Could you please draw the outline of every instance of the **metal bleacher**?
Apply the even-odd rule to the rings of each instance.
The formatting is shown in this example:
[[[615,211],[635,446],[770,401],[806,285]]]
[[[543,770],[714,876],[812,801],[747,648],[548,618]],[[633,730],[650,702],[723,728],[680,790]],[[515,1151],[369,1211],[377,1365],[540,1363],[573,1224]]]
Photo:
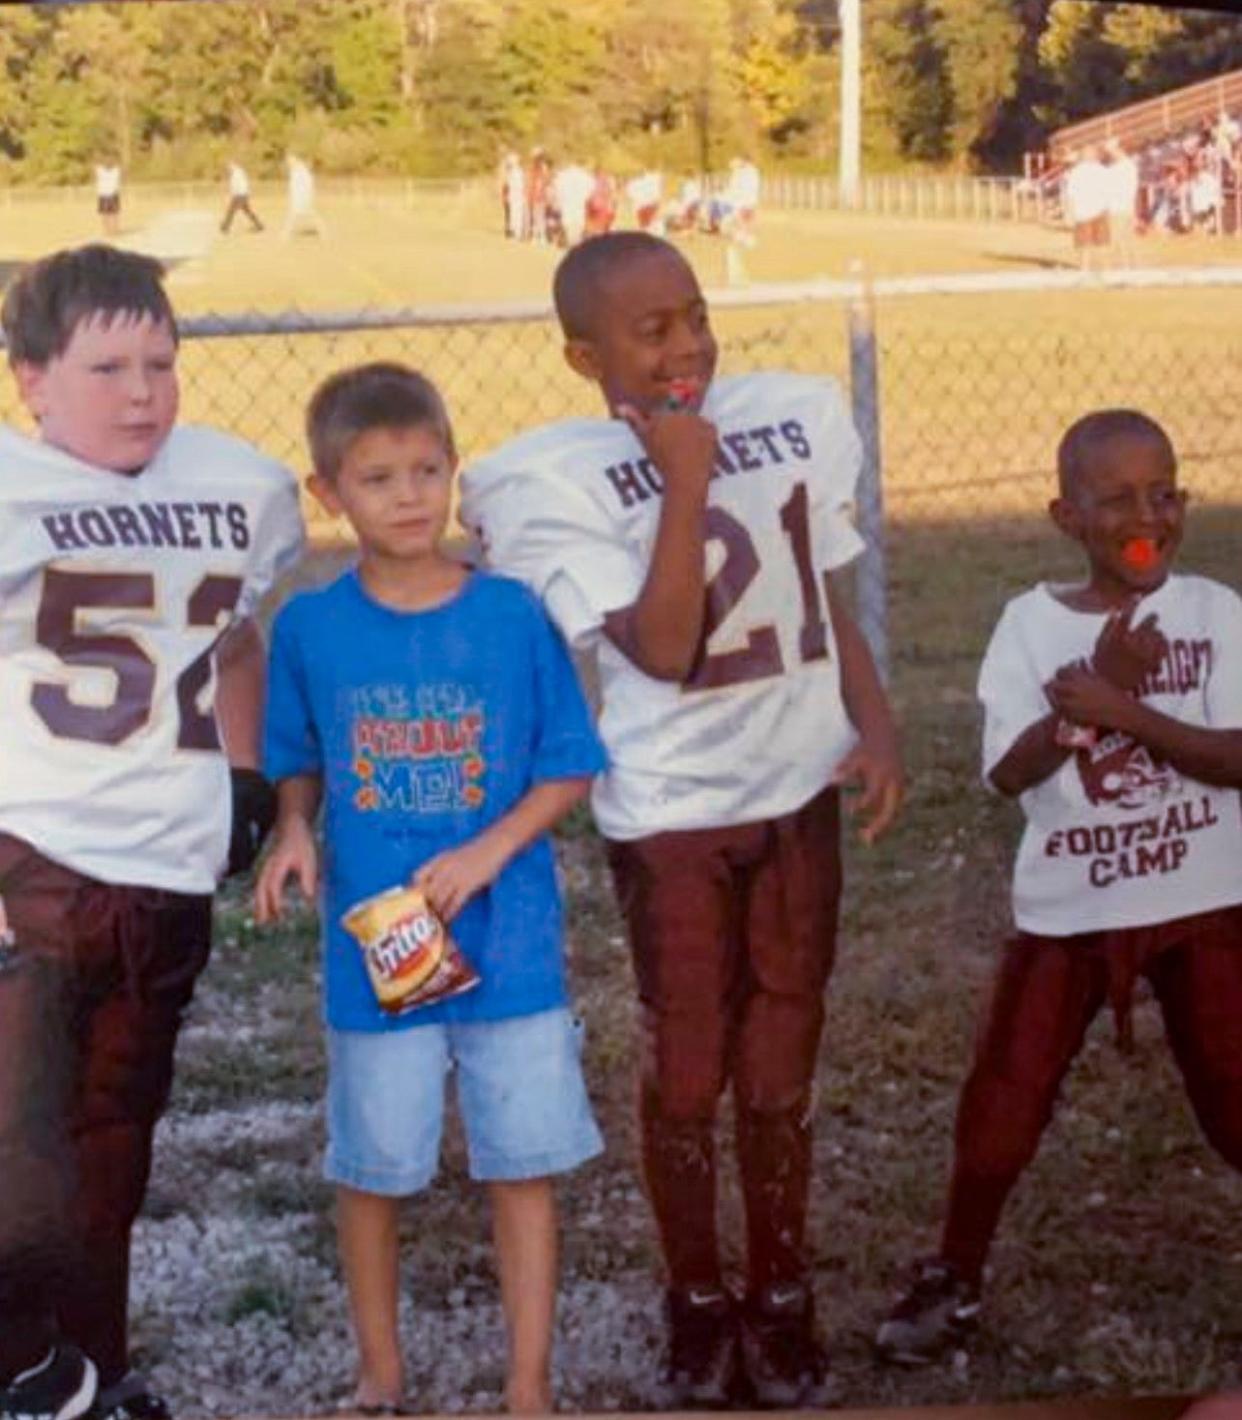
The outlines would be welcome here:
[[[1062,163],[1070,152],[1102,143],[1113,137],[1119,138],[1131,151],[1183,132],[1205,121],[1214,121],[1223,110],[1236,115],[1242,111],[1242,68],[1211,79],[1198,82],[1059,129],[1050,135],[1047,148],[1053,163]]]

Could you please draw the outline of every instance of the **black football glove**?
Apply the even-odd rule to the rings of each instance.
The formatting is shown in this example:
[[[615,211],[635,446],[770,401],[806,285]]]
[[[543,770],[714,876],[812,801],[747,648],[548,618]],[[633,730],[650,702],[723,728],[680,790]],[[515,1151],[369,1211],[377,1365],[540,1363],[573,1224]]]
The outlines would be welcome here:
[[[232,820],[226,876],[244,873],[252,867],[275,820],[277,808],[276,791],[264,775],[255,769],[234,767],[230,769],[232,800]]]

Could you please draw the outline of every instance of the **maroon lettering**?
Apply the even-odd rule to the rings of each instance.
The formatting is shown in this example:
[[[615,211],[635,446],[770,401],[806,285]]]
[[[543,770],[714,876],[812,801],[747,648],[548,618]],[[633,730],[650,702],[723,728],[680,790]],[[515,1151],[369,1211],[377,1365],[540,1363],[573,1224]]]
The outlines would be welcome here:
[[[203,694],[210,680],[217,646],[240,596],[243,584],[236,576],[208,575],[198,585],[187,602],[187,626],[219,629],[219,633],[205,650],[188,665],[178,678],[176,689],[180,718],[177,743],[180,748],[210,751],[221,749],[214,711],[210,704],[203,704]]]
[[[197,504],[197,510],[208,520],[210,545],[214,548],[221,548],[223,544],[219,529],[219,521],[224,511],[221,504],[213,502],[201,502]]]
[[[150,573],[99,573],[70,571],[47,567],[36,621],[36,639],[70,668],[103,670],[111,674],[114,684],[112,698],[107,704],[83,704],[71,699],[66,683],[35,681],[31,693],[31,706],[54,736],[111,745],[120,744],[147,723],[156,676],[155,663],[133,637],[98,633],[84,634],[78,630],[79,612],[91,608],[154,610],[154,579]]]
[[[251,540],[246,511],[244,505],[237,503],[231,503],[225,506],[225,515],[229,528],[233,546],[236,550],[246,550],[250,545]]]
[[[73,549],[84,549],[86,545],[76,527],[71,513],[57,513],[43,516],[41,520],[55,547],[60,551],[67,551]]]
[[[752,628],[747,632],[745,646],[709,655],[707,644],[759,573],[760,565],[753,543],[745,527],[722,508],[710,505],[705,511],[705,532],[707,539],[721,542],[725,550],[724,562],[705,589],[706,604],[701,640],[695,666],[684,684],[686,689],[698,690],[739,683],[782,673],[784,668],[776,629],[770,624]]]
[[[155,547],[177,546],[172,514],[168,506],[161,504],[157,505],[141,504],[140,510],[150,538],[151,545]]]
[[[605,474],[619,496],[623,507],[627,509],[639,502],[646,501],[651,495],[639,480],[633,463],[627,461],[617,465],[610,466],[605,470]]]
[[[751,453],[748,439],[746,434],[742,432],[734,432],[723,435],[723,441],[737,460],[740,467],[746,470],[756,470],[762,467],[762,462]]]
[[[108,547],[116,546],[117,534],[102,512],[98,509],[91,508],[82,511],[78,517],[78,525],[83,537],[93,546]]]
[[[122,544],[127,547],[147,545],[147,540],[137,513],[130,507],[122,505],[108,507],[107,514]]]
[[[770,461],[777,464],[784,463],[784,458],[779,449],[776,439],[777,429],[771,425],[765,425],[749,430],[750,438],[759,440],[763,444]]]

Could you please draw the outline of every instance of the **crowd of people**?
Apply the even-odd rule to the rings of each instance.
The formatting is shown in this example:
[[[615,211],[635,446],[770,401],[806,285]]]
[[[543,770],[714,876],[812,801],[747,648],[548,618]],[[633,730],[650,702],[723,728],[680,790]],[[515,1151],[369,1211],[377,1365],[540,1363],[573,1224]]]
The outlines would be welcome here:
[[[1035,177],[1045,192],[1053,197],[1073,234],[1074,246],[1080,265],[1087,269],[1104,261],[1129,265],[1134,255],[1134,237],[1149,234],[1234,233],[1242,226],[1238,204],[1242,193],[1242,126],[1234,116],[1224,111],[1213,120],[1145,146],[1129,145],[1118,137],[1067,152],[1061,162],[1044,166]]]
[[[623,181],[600,164],[556,163],[542,147],[534,148],[526,164],[514,150],[504,154],[499,167],[499,188],[505,237],[568,248],[588,237],[609,233],[624,216],[627,225],[652,234],[699,231],[726,236],[741,245],[754,245],[762,176],[753,161],[739,157],[730,161],[727,179],[711,191],[700,175],[686,174],[673,194],[666,195],[665,175],[656,168],[644,168]]]

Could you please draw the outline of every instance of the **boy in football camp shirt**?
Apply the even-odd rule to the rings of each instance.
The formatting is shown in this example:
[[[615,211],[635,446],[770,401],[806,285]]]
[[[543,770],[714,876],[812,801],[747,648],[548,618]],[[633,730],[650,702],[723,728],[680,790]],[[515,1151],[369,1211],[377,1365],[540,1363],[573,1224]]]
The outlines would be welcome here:
[[[518,438],[465,472],[462,509],[495,567],[523,577],[541,596],[569,639],[596,657],[602,697],[601,730],[611,764],[592,796],[628,927],[644,1020],[641,1108],[644,1171],[668,1270],[667,1403],[723,1404],[737,1394],[739,1356],[753,1397],[766,1405],[796,1405],[812,1394],[822,1370],[804,1235],[811,1159],[812,1082],[835,940],[840,882],[837,784],[859,778],[868,841],[889,824],[902,789],[894,730],[873,662],[829,575],[862,547],[849,518],[860,448],[839,389],[831,380],[770,372],[715,380],[716,349],[704,300],[691,268],[671,244],[644,233],[619,233],[588,240],[561,261],[553,289],[571,366],[600,386],[611,418],[566,420]],[[717,1245],[715,1124],[720,1095],[732,1086],[748,1235],[748,1291],[740,1308],[724,1284]]]
[[[436,1173],[446,1076],[455,1070],[473,1177],[488,1181],[509,1347],[506,1404],[513,1413],[544,1413],[551,1405],[549,1367],[556,1282],[556,1221],[552,1179],[601,1151],[579,1063],[579,1029],[566,1005],[560,906],[548,829],[584,796],[604,757],[566,649],[533,595],[514,581],[465,568],[442,551],[456,460],[449,418],[435,389],[415,371],[383,362],[344,371],[323,383],[307,415],[316,492],[331,512],[347,516],[358,538],[360,563],[328,586],[291,599],[274,625],[265,761],[278,786],[280,809],[274,842],[256,891],[260,921],[280,914],[285,879],[295,875],[309,897],[319,886],[313,814],[324,798],[323,940],[329,1055],[327,1177],[337,1185],[339,1242],[359,1351],[356,1403],[374,1413],[396,1413],[404,1389],[398,1321],[397,1221],[401,1198],[425,1189]],[[411,881],[423,891],[482,980],[469,992],[395,1016],[384,1013],[341,915],[370,897]]]
[[[1086,553],[1089,573],[1080,585],[1040,584],[1007,604],[985,656],[978,687],[985,712],[983,768],[993,788],[1019,798],[1027,821],[1012,880],[1016,935],[1007,943],[958,1110],[955,1162],[939,1255],[917,1264],[912,1286],[878,1331],[877,1346],[891,1360],[918,1365],[960,1342],[978,1320],[980,1275],[1006,1198],[1036,1150],[1064,1076],[1100,1007],[1111,1002],[1122,1046],[1128,1045],[1132,983],[1143,974],[1160,1004],[1168,1038],[1204,1134],[1230,1164],[1242,1168],[1242,835],[1242,599],[1213,580],[1171,571],[1183,534],[1185,500],[1169,438],[1153,420],[1133,410],[1103,410],[1071,426],[1058,448],[1059,496],[1051,505],[1053,519]]]
[[[258,600],[303,546],[296,483],[286,470],[241,441],[206,428],[174,427],[178,408],[176,321],[154,260],[99,245],[48,256],[22,272],[5,297],[2,318],[11,366],[41,438],[0,428],[0,694],[5,709],[0,759],[0,886],[5,928],[0,958],[0,1416],[81,1414],[99,1383],[96,1414],[113,1420],[160,1420],[168,1409],[128,1367],[126,1320],[130,1231],[147,1185],[153,1128],[167,1101],[177,1029],[210,946],[211,896],[227,865],[244,868],[257,850],[270,791],[257,772],[264,650],[250,616]]]

